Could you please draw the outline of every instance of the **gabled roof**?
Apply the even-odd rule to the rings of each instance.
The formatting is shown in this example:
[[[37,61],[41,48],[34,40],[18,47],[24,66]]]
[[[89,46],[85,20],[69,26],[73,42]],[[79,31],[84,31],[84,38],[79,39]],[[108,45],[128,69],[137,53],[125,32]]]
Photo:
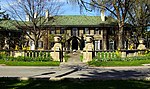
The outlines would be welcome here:
[[[107,25],[117,25],[117,20],[113,19],[115,18],[110,17],[106,17],[106,21],[102,21],[100,16],[92,16],[78,15],[70,15],[68,16],[57,16],[51,17],[49,18],[49,22],[46,23],[46,25],[59,26],[100,26],[104,25],[102,26]]]

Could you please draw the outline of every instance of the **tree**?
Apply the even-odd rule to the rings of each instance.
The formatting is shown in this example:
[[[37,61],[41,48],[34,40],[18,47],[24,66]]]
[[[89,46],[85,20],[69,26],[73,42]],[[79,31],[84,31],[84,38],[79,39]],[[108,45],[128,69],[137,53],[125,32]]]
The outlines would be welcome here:
[[[103,11],[105,10],[111,13],[111,15],[115,17],[117,19],[119,30],[117,36],[118,34],[118,46],[119,50],[121,48],[123,48],[123,30],[125,25],[126,19],[127,14],[129,9],[132,4],[131,3],[130,4],[131,0],[88,0],[90,1],[84,0],[67,0],[70,2],[74,1],[75,2],[79,4],[81,8],[82,7],[83,9],[83,7],[87,10],[89,11],[94,10],[98,9],[96,10],[100,11],[99,10]]]
[[[30,40],[32,40],[34,42],[35,48],[36,50],[38,47],[38,42],[47,32],[44,28],[44,26],[49,19],[49,15],[56,15],[60,12],[61,8],[61,6],[64,4],[57,1],[59,0],[16,0],[13,4],[8,1],[9,9],[6,9],[11,13],[11,17],[16,21],[15,25],[20,29],[23,29],[26,34]],[[25,18],[26,16],[26,20],[25,22]]]
[[[1,11],[2,10],[0,5],[0,20],[0,21],[5,20],[9,20],[10,18],[9,19],[9,14],[6,13],[6,11]]]
[[[1,11],[1,5],[0,7],[0,21],[2,21],[2,18],[5,12],[3,11]]]
[[[146,31],[145,31],[148,25],[150,25],[150,1],[148,0],[132,0],[133,4],[130,8],[129,12],[127,13],[129,13],[127,19],[128,23],[132,24],[134,26],[136,30],[136,35],[135,33],[137,40],[139,37],[139,39],[144,37]]]

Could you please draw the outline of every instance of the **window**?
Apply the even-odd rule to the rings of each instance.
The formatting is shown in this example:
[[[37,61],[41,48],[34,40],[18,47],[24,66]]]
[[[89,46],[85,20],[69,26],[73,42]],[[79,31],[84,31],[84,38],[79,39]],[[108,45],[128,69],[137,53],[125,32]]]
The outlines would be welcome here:
[[[123,48],[126,49],[128,48],[128,41],[126,40],[124,41],[123,42]]]
[[[34,41],[30,41],[30,46],[33,46],[34,45]]]
[[[99,28],[95,28],[95,34],[100,35],[101,34],[101,30]]]
[[[89,28],[85,28],[85,34],[89,34],[90,30],[89,32]]]
[[[114,50],[114,41],[109,41],[109,50]]]
[[[113,35],[115,34],[115,32],[113,28],[110,28],[110,33],[108,34]]]
[[[102,40],[95,40],[95,50],[102,50]]]
[[[38,48],[43,48],[43,43],[44,42],[40,41],[38,43]]]
[[[64,34],[64,32],[65,28],[61,28],[60,33],[60,34]]]
[[[73,35],[72,33],[73,36],[78,36],[78,29],[76,28],[72,28],[73,33],[72,31]]]
[[[51,34],[55,34],[55,28],[51,28]]]
[[[30,48],[31,50],[35,50],[35,46],[34,41],[30,41]]]

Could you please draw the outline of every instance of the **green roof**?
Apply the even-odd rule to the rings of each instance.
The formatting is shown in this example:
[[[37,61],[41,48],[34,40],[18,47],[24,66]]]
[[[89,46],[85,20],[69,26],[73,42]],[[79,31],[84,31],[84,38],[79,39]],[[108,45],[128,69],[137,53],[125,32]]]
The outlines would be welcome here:
[[[46,23],[43,25],[48,26],[61,26],[59,27],[69,26],[73,27],[82,26],[88,27],[89,26],[112,26],[117,25],[117,20],[111,17],[106,17],[106,19],[105,17],[106,21],[102,21],[100,16],[93,16],[77,15],[61,15],[63,16],[59,15],[61,16],[54,16],[50,17],[48,22],[44,22]],[[17,25],[18,27],[17,23],[16,23],[17,21],[20,25],[19,26],[20,26],[23,25],[21,26],[25,26],[22,21],[10,20],[1,20],[0,23],[0,31],[1,29],[6,30],[20,30],[16,27]],[[29,22],[24,22],[28,24],[28,26],[29,26],[33,25]],[[43,19],[46,17],[42,17]]]
[[[1,20],[0,23],[0,31],[1,29],[4,30],[18,30],[15,25],[15,22],[17,21],[13,20]]]
[[[117,23],[117,22],[114,18],[110,17],[106,17],[106,21],[102,21],[100,16],[92,16],[78,15],[71,15],[73,16],[69,15],[71,16],[57,16],[51,17],[48,23],[47,24],[47,25],[62,26],[95,26],[110,25],[116,25]]]

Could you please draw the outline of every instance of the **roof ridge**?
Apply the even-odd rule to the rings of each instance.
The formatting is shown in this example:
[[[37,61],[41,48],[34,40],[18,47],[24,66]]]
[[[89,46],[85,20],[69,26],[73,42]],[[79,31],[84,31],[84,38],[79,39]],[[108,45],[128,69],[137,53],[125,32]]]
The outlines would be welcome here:
[[[82,15],[55,15],[58,16],[67,16],[65,17],[70,16],[74,16],[72,17],[76,16],[80,16],[91,17],[101,17],[99,16],[94,16]]]

